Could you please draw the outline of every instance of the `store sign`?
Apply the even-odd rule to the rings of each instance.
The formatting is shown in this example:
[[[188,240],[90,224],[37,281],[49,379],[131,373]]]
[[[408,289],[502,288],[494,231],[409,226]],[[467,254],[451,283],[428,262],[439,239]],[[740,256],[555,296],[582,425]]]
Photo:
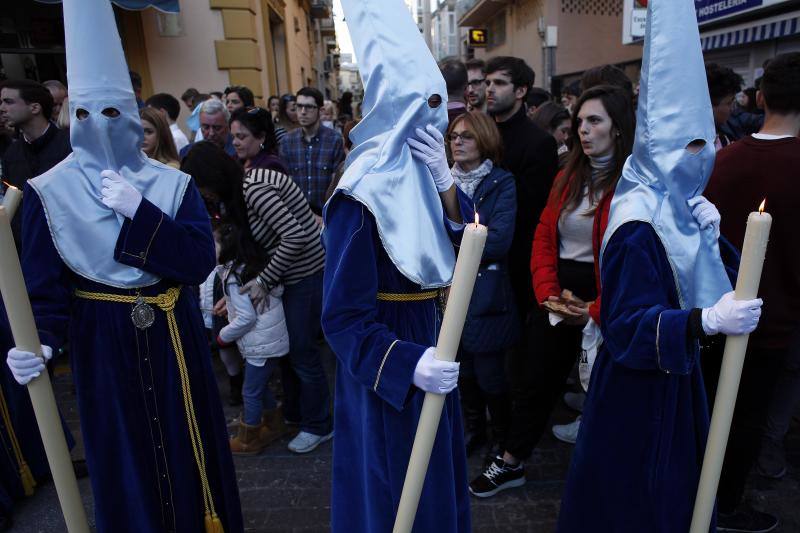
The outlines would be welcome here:
[[[695,5],[697,13],[697,19],[700,24],[728,16],[743,11],[763,6],[763,0],[695,0]]]
[[[791,1],[793,0],[695,0],[695,6],[698,22],[700,26],[712,23],[747,12],[757,12],[766,8]],[[642,41],[646,31],[646,18],[648,0],[624,0],[623,15],[623,44],[630,44]]]
[[[469,30],[469,46],[477,48],[486,47],[488,42],[488,33],[487,29],[483,28],[473,28]]]

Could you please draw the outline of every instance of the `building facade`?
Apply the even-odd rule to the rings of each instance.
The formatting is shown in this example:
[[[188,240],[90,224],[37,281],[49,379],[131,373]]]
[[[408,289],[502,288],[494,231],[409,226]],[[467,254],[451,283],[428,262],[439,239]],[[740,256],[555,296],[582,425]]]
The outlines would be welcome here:
[[[432,52],[437,61],[447,57],[456,56],[460,56],[459,35],[459,30],[456,18],[456,0],[433,0],[436,5],[432,12],[431,23]]]
[[[150,8],[140,11],[130,11],[114,6],[117,21],[130,69],[139,73],[143,80],[143,98],[155,92],[166,92],[179,97],[190,86],[202,92],[221,91],[229,85],[244,85],[252,89],[261,104],[267,96],[294,92],[306,85],[318,87],[328,98],[338,98],[338,49],[332,15],[332,0],[180,0],[180,13],[167,13]],[[7,78],[23,77],[43,81],[49,79],[66,80],[63,27],[60,5],[40,3],[32,0],[16,0],[0,16],[0,71]]]
[[[701,41],[706,59],[729,67],[741,74],[747,86],[752,86],[757,78],[762,75],[765,62],[777,54],[789,52],[800,52],[800,2],[788,0],[765,0],[757,2],[750,1],[745,3],[755,7],[748,10],[727,14],[723,12],[717,17],[700,15],[701,25]],[[709,4],[709,0],[704,0],[702,4]],[[699,9],[703,8],[698,1]]]
[[[525,59],[537,73],[536,85],[558,94],[564,85],[578,79],[585,70],[595,65],[614,64],[624,69],[633,81],[638,80],[642,53],[641,44],[645,26],[647,0],[457,0],[456,11],[459,27],[486,29],[488,42],[485,48],[470,48],[466,39],[461,39],[461,57],[489,57],[495,55],[513,55]],[[746,85],[752,85],[763,71],[764,62],[779,53],[800,50],[800,0],[695,0],[705,59],[727,66],[742,74]]]
[[[487,30],[487,47],[471,49],[466,41],[462,41],[462,56],[487,57],[498,55],[510,55],[524,58],[537,74],[536,85],[559,94],[562,85],[576,78],[585,70],[599,64],[616,64],[630,71],[637,78],[642,49],[638,46],[626,46],[622,44],[621,35],[623,7],[621,0],[458,0],[456,9],[459,25],[466,28],[482,28]]]

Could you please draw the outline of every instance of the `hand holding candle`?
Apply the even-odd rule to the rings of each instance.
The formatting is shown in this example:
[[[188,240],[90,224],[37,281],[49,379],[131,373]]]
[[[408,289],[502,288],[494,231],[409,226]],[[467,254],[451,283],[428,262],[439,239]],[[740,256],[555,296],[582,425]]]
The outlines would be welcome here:
[[[455,270],[436,350],[436,358],[454,362],[460,341],[467,313],[488,233],[486,226],[480,225],[477,214],[475,224],[468,224],[465,228],[456,264]],[[445,399],[445,395],[426,393],[410,458],[397,515],[393,529],[394,533],[408,533],[412,529]]]
[[[49,376],[46,371],[27,385],[50,468],[69,533],[81,533],[89,531],[85,514],[57,409]],[[0,289],[17,349],[41,354],[41,346],[10,226],[10,219],[4,207],[0,207]]]
[[[706,533],[709,528],[727,444],[732,419],[748,343],[749,335],[728,336],[726,343],[711,423],[690,531],[690,533]],[[759,211],[749,214],[735,293],[735,300],[751,300],[757,297],[772,221],[772,217],[764,212],[765,202],[762,202]]]

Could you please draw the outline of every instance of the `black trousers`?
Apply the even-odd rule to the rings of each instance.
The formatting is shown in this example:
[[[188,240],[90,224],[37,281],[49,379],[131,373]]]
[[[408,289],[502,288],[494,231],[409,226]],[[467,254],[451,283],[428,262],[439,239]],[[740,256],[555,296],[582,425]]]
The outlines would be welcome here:
[[[730,513],[739,505],[742,499],[748,475],[758,457],[767,422],[769,407],[773,397],[773,393],[787,365],[800,358],[800,337],[796,336],[788,348],[780,349],[766,349],[755,347],[749,348],[746,356],[720,480],[718,494],[718,508],[720,512]],[[710,407],[712,411],[718,383],[724,343],[720,342],[717,348],[710,353],[705,353],[701,363]]]
[[[546,429],[551,414],[564,388],[565,383],[580,353],[583,326],[573,326],[561,324],[554,326],[550,325],[547,311],[538,308],[532,311],[524,340],[518,349],[513,351],[510,364],[511,378],[512,412],[506,450],[517,459],[524,460],[529,457]],[[559,282],[562,288],[569,289],[578,297],[588,302],[597,299],[593,263],[583,263],[559,259]]]

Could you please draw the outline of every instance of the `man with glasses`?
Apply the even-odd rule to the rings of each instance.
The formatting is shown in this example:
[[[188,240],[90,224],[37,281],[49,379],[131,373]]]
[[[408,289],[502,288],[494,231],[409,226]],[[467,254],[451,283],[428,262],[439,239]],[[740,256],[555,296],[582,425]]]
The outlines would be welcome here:
[[[303,192],[320,224],[325,194],[331,182],[335,171],[344,159],[343,142],[341,136],[334,130],[321,125],[320,110],[324,102],[322,92],[310,87],[304,87],[297,92],[296,99],[297,120],[301,127],[287,134],[280,145],[280,155],[287,164],[295,182]]]
[[[470,110],[477,110],[486,112],[486,90],[485,67],[485,62],[480,59],[471,59],[465,63],[468,79],[466,93],[467,102]]]
[[[225,105],[221,101],[212,98],[204,102],[201,107],[199,116],[200,128],[203,140],[211,142],[217,145],[225,151],[230,157],[235,157],[235,150],[233,146],[233,139],[230,133],[229,124],[230,115]],[[183,160],[189,152],[195,143],[191,143],[185,147],[180,151],[180,159]]]

